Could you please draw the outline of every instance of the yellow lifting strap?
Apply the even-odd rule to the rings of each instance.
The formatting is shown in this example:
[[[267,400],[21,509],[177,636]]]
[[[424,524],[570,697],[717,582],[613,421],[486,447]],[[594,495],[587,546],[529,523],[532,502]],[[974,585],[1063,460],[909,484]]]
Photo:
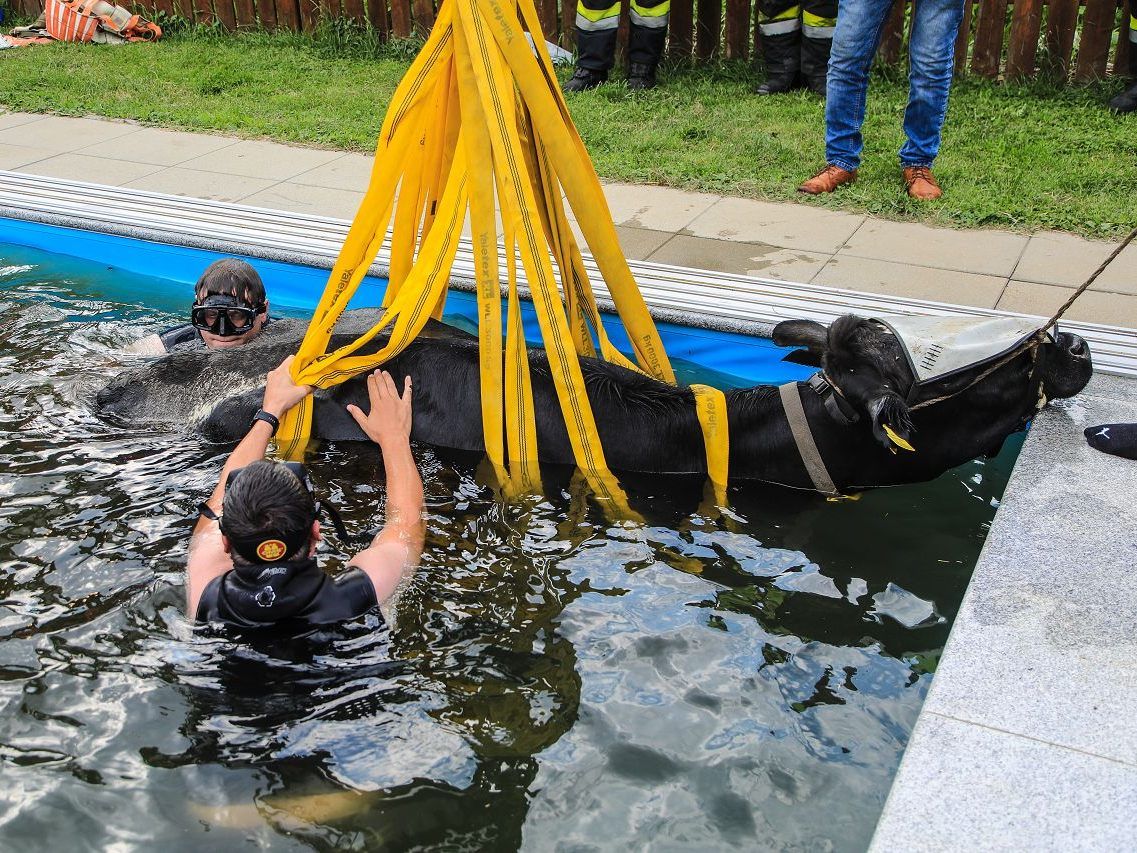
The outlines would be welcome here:
[[[468,214],[474,255],[480,353],[482,419],[487,456],[504,487],[516,492],[540,489],[536,421],[518,288],[520,271],[531,294],[562,415],[577,464],[597,496],[629,516],[625,495],[608,467],[586,391],[578,356],[595,356],[673,384],[675,376],[655,326],[623,256],[601,186],[568,111],[545,46],[533,0],[444,0],[429,38],[394,93],[378,141],[370,182],[292,368],[295,381],[326,388],[375,368],[404,350],[431,317],[440,317],[463,224]],[[353,342],[327,353],[333,329],[386,240],[391,224],[390,277],[379,322]],[[570,228],[562,195],[571,207],[633,348],[634,362],[619,353],[606,333],[577,240]],[[726,418],[722,393],[697,391],[712,480],[726,483]],[[294,458],[303,453],[311,430],[311,398],[285,415],[278,434],[281,453]],[[374,353],[356,354],[388,328],[389,339]],[[506,316],[502,318],[502,262],[505,266]],[[532,48],[524,32],[534,33]]]

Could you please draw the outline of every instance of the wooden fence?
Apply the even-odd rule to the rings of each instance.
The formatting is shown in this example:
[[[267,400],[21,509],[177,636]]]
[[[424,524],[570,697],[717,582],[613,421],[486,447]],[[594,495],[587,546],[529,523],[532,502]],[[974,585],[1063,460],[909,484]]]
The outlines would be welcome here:
[[[976,0],[967,4],[955,55],[957,73],[969,72],[988,78],[1026,79],[1041,74],[1055,80],[1087,81],[1105,77],[1111,66],[1114,74],[1126,73],[1129,11],[1123,4],[1137,0]],[[313,30],[322,19],[346,19],[375,29],[383,37],[403,38],[424,33],[434,24],[436,0],[135,0],[136,8],[145,14],[173,17],[228,29],[247,28]],[[752,0],[672,0],[668,53],[673,59],[701,61],[717,58],[744,60],[761,55]],[[575,0],[535,0],[546,37],[572,49]],[[909,0],[896,0],[881,42],[880,59],[891,65],[901,61],[910,12]],[[17,13],[37,15],[43,0],[9,0]],[[621,45],[626,37],[628,0],[624,0]]]

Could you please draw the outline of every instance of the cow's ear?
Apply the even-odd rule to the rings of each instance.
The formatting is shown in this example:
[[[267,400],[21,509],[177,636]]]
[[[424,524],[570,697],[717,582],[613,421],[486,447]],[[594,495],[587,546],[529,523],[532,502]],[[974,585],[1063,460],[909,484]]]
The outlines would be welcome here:
[[[804,347],[819,355],[823,354],[826,348],[827,340],[827,327],[818,322],[809,320],[789,320],[778,323],[775,327],[772,334],[773,341],[779,346],[788,347]]]
[[[900,450],[915,452],[915,448],[910,441],[914,429],[909,409],[903,399],[891,392],[887,392],[869,401],[867,408],[872,420],[872,428],[874,436],[882,446],[894,453]]]

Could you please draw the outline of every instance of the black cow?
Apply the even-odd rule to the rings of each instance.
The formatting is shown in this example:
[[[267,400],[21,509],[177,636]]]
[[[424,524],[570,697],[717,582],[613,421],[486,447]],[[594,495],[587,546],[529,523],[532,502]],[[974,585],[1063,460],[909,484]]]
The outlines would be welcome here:
[[[775,327],[774,338],[779,345],[806,347],[818,360],[860,420],[849,425],[829,415],[820,396],[807,389],[801,395],[810,427],[834,482],[842,490],[928,480],[974,457],[997,452],[1006,437],[1022,427],[1040,406],[1039,384],[1046,399],[1074,396],[1093,374],[1088,347],[1081,337],[1064,333],[1039,348],[1037,365],[1025,351],[970,387],[979,368],[937,386],[935,396],[959,392],[941,402],[911,411],[905,401],[913,378],[894,335],[881,323],[848,315],[827,327],[811,321],[786,321]],[[260,402],[263,375],[297,347],[305,329],[300,321],[275,321],[256,341],[228,351],[175,353],[120,377],[97,395],[99,408],[134,424],[141,420],[192,425],[213,441],[232,442],[243,436]],[[615,472],[705,473],[704,449],[691,392],[600,361],[581,359],[587,389],[608,463]],[[478,345],[475,337],[440,323],[431,323],[420,338],[384,366],[400,384],[408,373],[415,381],[413,440],[447,448],[482,452]],[[727,391],[731,482],[756,480],[811,488],[775,385]],[[529,350],[541,462],[571,465],[572,454],[544,351]],[[363,381],[356,379],[316,394],[314,435],[334,442],[365,439],[344,406],[349,403],[367,405]],[[372,311],[345,314],[331,347],[345,343],[376,319]],[[885,424],[916,448],[896,453],[883,429]],[[361,352],[375,351],[386,340],[382,336]]]

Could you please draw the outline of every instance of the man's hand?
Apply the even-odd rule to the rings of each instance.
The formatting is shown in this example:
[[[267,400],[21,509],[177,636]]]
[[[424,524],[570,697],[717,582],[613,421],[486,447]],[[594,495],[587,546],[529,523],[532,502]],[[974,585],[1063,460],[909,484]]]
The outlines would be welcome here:
[[[366,435],[382,449],[400,445],[408,445],[412,424],[412,383],[410,375],[405,378],[404,391],[401,397],[393,378],[385,370],[375,370],[367,379],[370,412],[365,415],[359,407],[350,404],[346,408]]]
[[[277,367],[268,373],[262,406],[263,410],[279,418],[313,391],[312,386],[296,384],[292,379],[291,368],[295,356],[290,355]]]

